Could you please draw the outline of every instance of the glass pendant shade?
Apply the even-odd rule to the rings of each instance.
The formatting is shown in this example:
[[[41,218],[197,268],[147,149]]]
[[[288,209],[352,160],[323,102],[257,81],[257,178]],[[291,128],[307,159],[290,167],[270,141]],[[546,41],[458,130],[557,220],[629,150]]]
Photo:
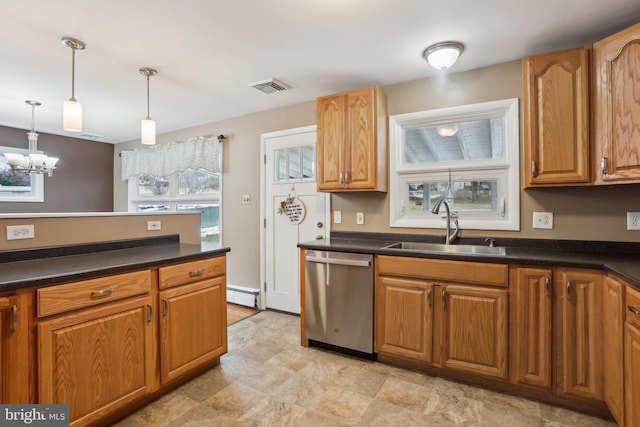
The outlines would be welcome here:
[[[156,122],[149,118],[148,118],[141,121],[141,143],[147,145],[152,145],[156,143]]]
[[[70,99],[63,103],[63,128],[65,131],[76,132],[82,132],[82,105],[74,99]]]

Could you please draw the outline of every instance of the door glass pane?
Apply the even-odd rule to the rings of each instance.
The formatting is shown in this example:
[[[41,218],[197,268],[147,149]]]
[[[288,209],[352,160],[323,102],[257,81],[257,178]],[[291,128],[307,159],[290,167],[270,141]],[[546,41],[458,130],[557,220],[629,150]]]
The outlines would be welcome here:
[[[288,149],[288,176],[290,180],[300,180],[301,173],[300,168],[300,147],[292,147]]]
[[[315,150],[314,146],[302,146],[302,179],[311,179],[315,178]]]
[[[287,156],[287,149],[278,149],[274,151],[274,160],[275,164],[274,171],[274,182],[285,181],[287,178],[287,164],[286,160]]]
[[[201,240],[209,242],[220,242],[220,204],[202,204],[177,204],[177,211],[183,212],[187,211],[196,212],[201,212]]]
[[[171,207],[167,204],[141,204],[137,206],[137,211],[140,212],[162,212],[169,211]]]
[[[186,171],[179,173],[179,194],[182,195],[209,194],[218,193],[220,190],[220,173],[213,173],[203,169],[196,170],[188,169]]]
[[[169,195],[169,179],[166,177],[155,177],[151,175],[138,175],[138,195],[141,197],[147,197]]]
[[[503,117],[445,123],[434,125],[419,125],[415,127],[405,128],[405,134],[403,151],[404,155],[404,163],[421,164],[499,159],[503,158]]]
[[[409,211],[414,212],[427,212],[431,210],[435,204],[441,197],[445,197],[452,210],[460,212],[495,212],[497,209],[497,180],[484,180],[482,181],[455,181],[451,183],[451,188],[448,189],[448,182],[414,182],[408,183],[409,202]],[[441,208],[444,213],[444,207]]]

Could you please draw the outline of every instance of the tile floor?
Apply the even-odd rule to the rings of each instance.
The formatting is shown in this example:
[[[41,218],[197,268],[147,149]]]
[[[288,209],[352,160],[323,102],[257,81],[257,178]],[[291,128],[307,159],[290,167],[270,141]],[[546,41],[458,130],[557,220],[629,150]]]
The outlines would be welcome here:
[[[118,427],[141,426],[292,426],[316,427],[321,426],[489,426],[493,427],[546,426],[616,426],[611,422],[555,407],[373,362],[343,356],[315,348],[307,348],[299,346],[299,317],[266,310],[229,326],[229,352],[221,358],[220,365],[134,413],[117,424]]]

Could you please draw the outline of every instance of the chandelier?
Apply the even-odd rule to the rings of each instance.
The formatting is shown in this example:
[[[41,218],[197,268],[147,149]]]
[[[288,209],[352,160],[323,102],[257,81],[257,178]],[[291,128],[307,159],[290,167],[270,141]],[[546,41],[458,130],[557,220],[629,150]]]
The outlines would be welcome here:
[[[25,102],[32,106],[32,120],[31,131],[27,133],[29,144],[29,149],[28,156],[24,156],[18,153],[4,153],[4,156],[7,160],[7,164],[11,167],[12,171],[18,171],[26,173],[47,174],[51,177],[59,159],[55,157],[50,157],[38,151],[37,146],[38,135],[35,131],[35,107],[42,104],[37,101],[26,100]]]

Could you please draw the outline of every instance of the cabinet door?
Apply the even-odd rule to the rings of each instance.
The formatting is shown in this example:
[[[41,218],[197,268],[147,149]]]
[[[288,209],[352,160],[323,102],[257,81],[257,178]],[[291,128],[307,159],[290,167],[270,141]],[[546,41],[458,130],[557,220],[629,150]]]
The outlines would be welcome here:
[[[626,421],[626,426],[640,426],[640,334],[640,330],[634,326],[629,322],[626,322],[625,327],[624,357],[625,381],[625,399]]]
[[[160,293],[161,305],[160,340],[161,338],[161,381],[165,383],[214,359],[227,352],[226,297],[225,281],[224,276],[192,284],[168,289]]]
[[[148,390],[155,372],[154,351],[153,303],[151,295],[90,309],[43,322],[38,325],[38,401],[56,404],[69,404],[71,423],[86,425],[96,421],[154,390]]]
[[[443,290],[441,299],[442,307],[442,366],[498,378],[507,378],[507,362],[508,340],[507,333],[508,311],[507,307],[508,295],[506,290],[466,286],[446,285]]]
[[[640,84],[640,23],[593,44],[594,62],[594,70],[596,85],[594,89],[594,138],[597,156],[595,160],[599,163],[596,169],[596,183],[640,182],[640,102],[638,102],[638,88]]]
[[[319,191],[330,191],[344,188],[344,177],[346,129],[346,96],[342,94],[332,96],[317,98],[317,143],[316,149],[317,163],[317,185]]]
[[[558,351],[558,393],[603,401],[603,369],[602,302],[602,274],[597,272],[590,272],[575,270],[559,270],[558,292],[559,302],[558,334],[559,338]]]
[[[526,384],[551,389],[552,381],[552,292],[551,286],[552,274],[551,269],[529,268],[522,267],[516,269],[515,297],[513,303],[513,314],[515,319],[514,338],[514,354],[513,358],[515,379],[517,383]]]
[[[604,374],[604,400],[619,425],[624,425],[624,389],[623,362],[624,308],[624,298],[625,286],[619,281],[611,277],[605,277],[603,291],[603,327],[605,332],[603,336],[603,348],[607,350],[603,352]]]
[[[347,188],[352,189],[375,189],[377,182],[377,127],[376,106],[377,100],[375,87],[349,92],[347,96],[346,115],[347,132],[346,132],[345,169]]]
[[[28,316],[26,312],[26,303],[21,303],[25,299],[20,295],[0,296],[0,403],[7,404],[29,403],[28,338]]]
[[[576,185],[589,182],[590,176],[589,113],[590,46],[545,54],[523,59],[525,146],[525,181],[527,187],[550,185]]]
[[[426,362],[430,362],[432,353],[432,320],[433,286],[425,281],[393,278],[381,276],[377,279],[376,292],[376,349],[378,353],[404,357]]]

